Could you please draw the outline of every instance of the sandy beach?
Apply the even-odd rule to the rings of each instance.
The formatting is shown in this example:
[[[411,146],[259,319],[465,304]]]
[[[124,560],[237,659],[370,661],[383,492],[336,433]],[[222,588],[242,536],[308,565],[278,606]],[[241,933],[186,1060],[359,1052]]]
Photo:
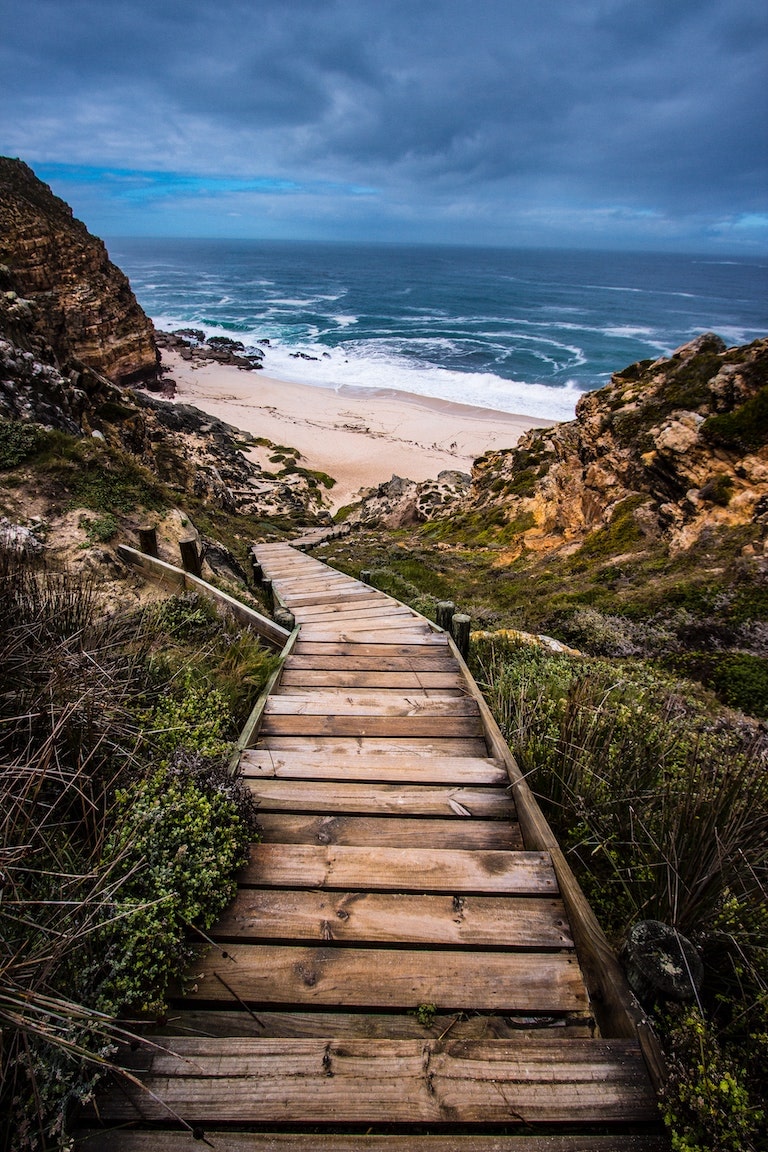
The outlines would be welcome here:
[[[198,367],[165,350],[162,358],[176,384],[176,402],[191,404],[251,434],[300,450],[306,467],[326,472],[338,481],[332,491],[332,508],[352,502],[361,490],[390,479],[394,474],[418,481],[433,477],[446,468],[470,472],[473,460],[487,450],[512,447],[529,428],[551,426],[548,421],[393,391],[385,392],[344,386],[336,390],[289,382],[215,363]],[[268,451],[253,456],[267,466]]]

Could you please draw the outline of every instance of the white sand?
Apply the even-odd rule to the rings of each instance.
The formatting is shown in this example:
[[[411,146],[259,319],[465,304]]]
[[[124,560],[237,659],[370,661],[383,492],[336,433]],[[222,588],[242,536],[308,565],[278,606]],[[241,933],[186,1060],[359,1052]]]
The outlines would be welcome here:
[[[336,390],[276,380],[258,371],[249,372],[215,363],[197,367],[166,350],[162,358],[177,386],[176,401],[193,405],[227,423],[275,443],[296,448],[304,455],[303,466],[328,473],[338,481],[332,491],[333,509],[351,502],[362,489],[372,487],[396,475],[418,481],[433,477],[446,468],[469,472],[474,459],[489,449],[513,447],[524,432],[534,427],[549,427],[551,422],[399,392],[341,387]]]

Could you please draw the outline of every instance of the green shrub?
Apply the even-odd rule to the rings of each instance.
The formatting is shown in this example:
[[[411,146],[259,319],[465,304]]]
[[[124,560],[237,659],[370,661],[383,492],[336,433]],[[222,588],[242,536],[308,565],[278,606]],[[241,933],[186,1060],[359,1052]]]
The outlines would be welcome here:
[[[609,934],[618,942],[635,920],[653,918],[675,925],[702,949],[707,974],[700,1018],[692,1015],[680,1025],[656,1020],[666,1037],[675,1076],[665,1108],[675,1148],[683,1152],[762,1149],[759,1102],[768,1076],[768,909],[765,880],[768,867],[768,743],[760,733],[726,713],[692,685],[661,673],[646,664],[574,658],[493,640],[472,645],[475,673],[525,776],[540,797],[594,909]]]
[[[768,442],[768,387],[763,387],[740,407],[731,412],[714,415],[705,420],[701,426],[700,433],[710,444],[742,452],[758,449]]]
[[[112,911],[113,919],[103,928],[96,1007],[112,1014],[127,1009],[144,1013],[162,1013],[169,982],[180,975],[191,954],[184,935],[191,924],[207,930],[235,893],[234,871],[247,859],[247,845],[254,835],[230,799],[218,790],[202,787],[187,763],[186,773],[168,766],[116,793],[115,827],[106,842],[103,861],[113,877],[126,877]]]
[[[730,501],[734,486],[733,477],[726,473],[719,473],[709,479],[700,490],[700,496],[704,499],[721,506],[727,506]]]
[[[114,537],[120,527],[116,517],[109,512],[103,515],[93,519],[83,516],[79,522],[79,526],[85,530],[88,542],[92,544],[97,543],[107,543]]]
[[[764,657],[742,652],[690,652],[673,657],[671,663],[685,673],[694,676],[706,685],[712,688],[723,702],[752,716],[763,718],[768,718],[768,661]]]
[[[749,1092],[744,1083],[745,1070],[736,1068],[723,1054],[712,1029],[695,1008],[677,1014],[669,1031],[670,1081],[665,1091],[663,1110],[664,1119],[671,1132],[673,1152],[745,1152],[756,1147],[756,1139],[760,1135],[764,1112],[751,1102]]]
[[[39,425],[18,420],[9,420],[5,418],[0,418],[0,469],[11,469],[24,462],[37,454],[47,441],[49,434]]]
[[[63,1127],[69,1106],[86,1097],[125,1033],[112,1014],[125,1008],[160,1012],[165,991],[188,955],[184,937],[190,925],[209,926],[232,891],[232,877],[255,834],[255,808],[245,787],[200,750],[225,751],[239,720],[231,711],[228,679],[246,664],[257,676],[256,640],[248,634],[241,644],[231,623],[177,597],[164,608],[104,617],[92,582],[41,567],[32,559],[0,550],[0,754],[0,810],[3,829],[3,898],[0,902],[0,1105],[0,1148],[8,1152],[24,1147],[68,1149]],[[165,728],[156,742],[142,732],[141,716],[148,714]],[[261,676],[275,661],[264,652]]]

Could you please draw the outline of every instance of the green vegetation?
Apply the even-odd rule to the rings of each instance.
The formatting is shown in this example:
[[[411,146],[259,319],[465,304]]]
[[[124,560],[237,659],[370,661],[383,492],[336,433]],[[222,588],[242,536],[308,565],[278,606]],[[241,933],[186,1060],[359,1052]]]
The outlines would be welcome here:
[[[757,449],[768,443],[768,387],[763,387],[753,396],[734,411],[711,416],[702,424],[701,433],[712,445],[744,452]]]
[[[96,1077],[109,1066],[118,1040],[163,1010],[164,993],[187,965],[190,933],[207,928],[230,898],[233,876],[256,833],[255,813],[246,788],[226,770],[227,756],[256,695],[274,667],[274,656],[263,651],[254,637],[217,616],[205,602],[190,595],[126,615],[102,616],[94,584],[0,551],[0,748],[4,760],[0,784],[4,889],[0,912],[0,1112],[7,1120],[0,1148],[68,1148],[63,1132],[67,1114],[92,1092]]]
[[[107,543],[118,533],[119,523],[113,514],[107,513],[94,519],[83,515],[79,522],[80,527],[84,529],[87,539],[87,545],[98,543]]]
[[[734,486],[733,478],[729,475],[724,473],[719,473],[709,479],[700,490],[701,498],[722,506],[727,506],[730,501]]]
[[[48,440],[48,433],[39,425],[0,417],[0,470],[10,469],[38,454]]]
[[[431,1027],[434,1021],[435,1016],[437,1012],[437,1006],[433,1003],[423,1003],[418,1005],[414,1013],[416,1019],[419,1025],[425,1028]]]
[[[639,495],[630,497],[621,502],[614,510],[608,525],[595,531],[586,537],[579,552],[580,561],[585,567],[588,562],[598,558],[605,559],[629,552],[643,544],[644,538],[632,514],[647,501],[645,496]]]
[[[675,1008],[655,1020],[670,1051],[673,1075],[665,1102],[665,1115],[673,1133],[673,1146],[683,1152],[764,1149],[761,1102],[768,1071],[768,908],[766,897],[768,857],[768,743],[756,730],[719,710],[702,690],[643,665],[571,658],[495,640],[473,646],[473,669],[524,773],[538,795],[606,931],[617,945],[635,920],[651,918],[675,925],[702,950],[707,979],[697,1009]]]

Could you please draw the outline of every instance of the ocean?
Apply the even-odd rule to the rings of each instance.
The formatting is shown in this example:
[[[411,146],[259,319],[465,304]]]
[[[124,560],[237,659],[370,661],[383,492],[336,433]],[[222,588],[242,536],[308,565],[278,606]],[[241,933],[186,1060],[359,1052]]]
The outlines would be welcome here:
[[[210,335],[229,336],[265,350],[265,371],[274,377],[322,387],[351,386],[403,391],[552,420],[570,420],[580,393],[603,386],[614,372],[635,361],[665,355],[703,331],[715,331],[731,346],[768,334],[768,259],[577,251],[485,249],[333,243],[125,238],[108,241],[110,256],[128,275],[138,300],[160,329],[195,327]]]

